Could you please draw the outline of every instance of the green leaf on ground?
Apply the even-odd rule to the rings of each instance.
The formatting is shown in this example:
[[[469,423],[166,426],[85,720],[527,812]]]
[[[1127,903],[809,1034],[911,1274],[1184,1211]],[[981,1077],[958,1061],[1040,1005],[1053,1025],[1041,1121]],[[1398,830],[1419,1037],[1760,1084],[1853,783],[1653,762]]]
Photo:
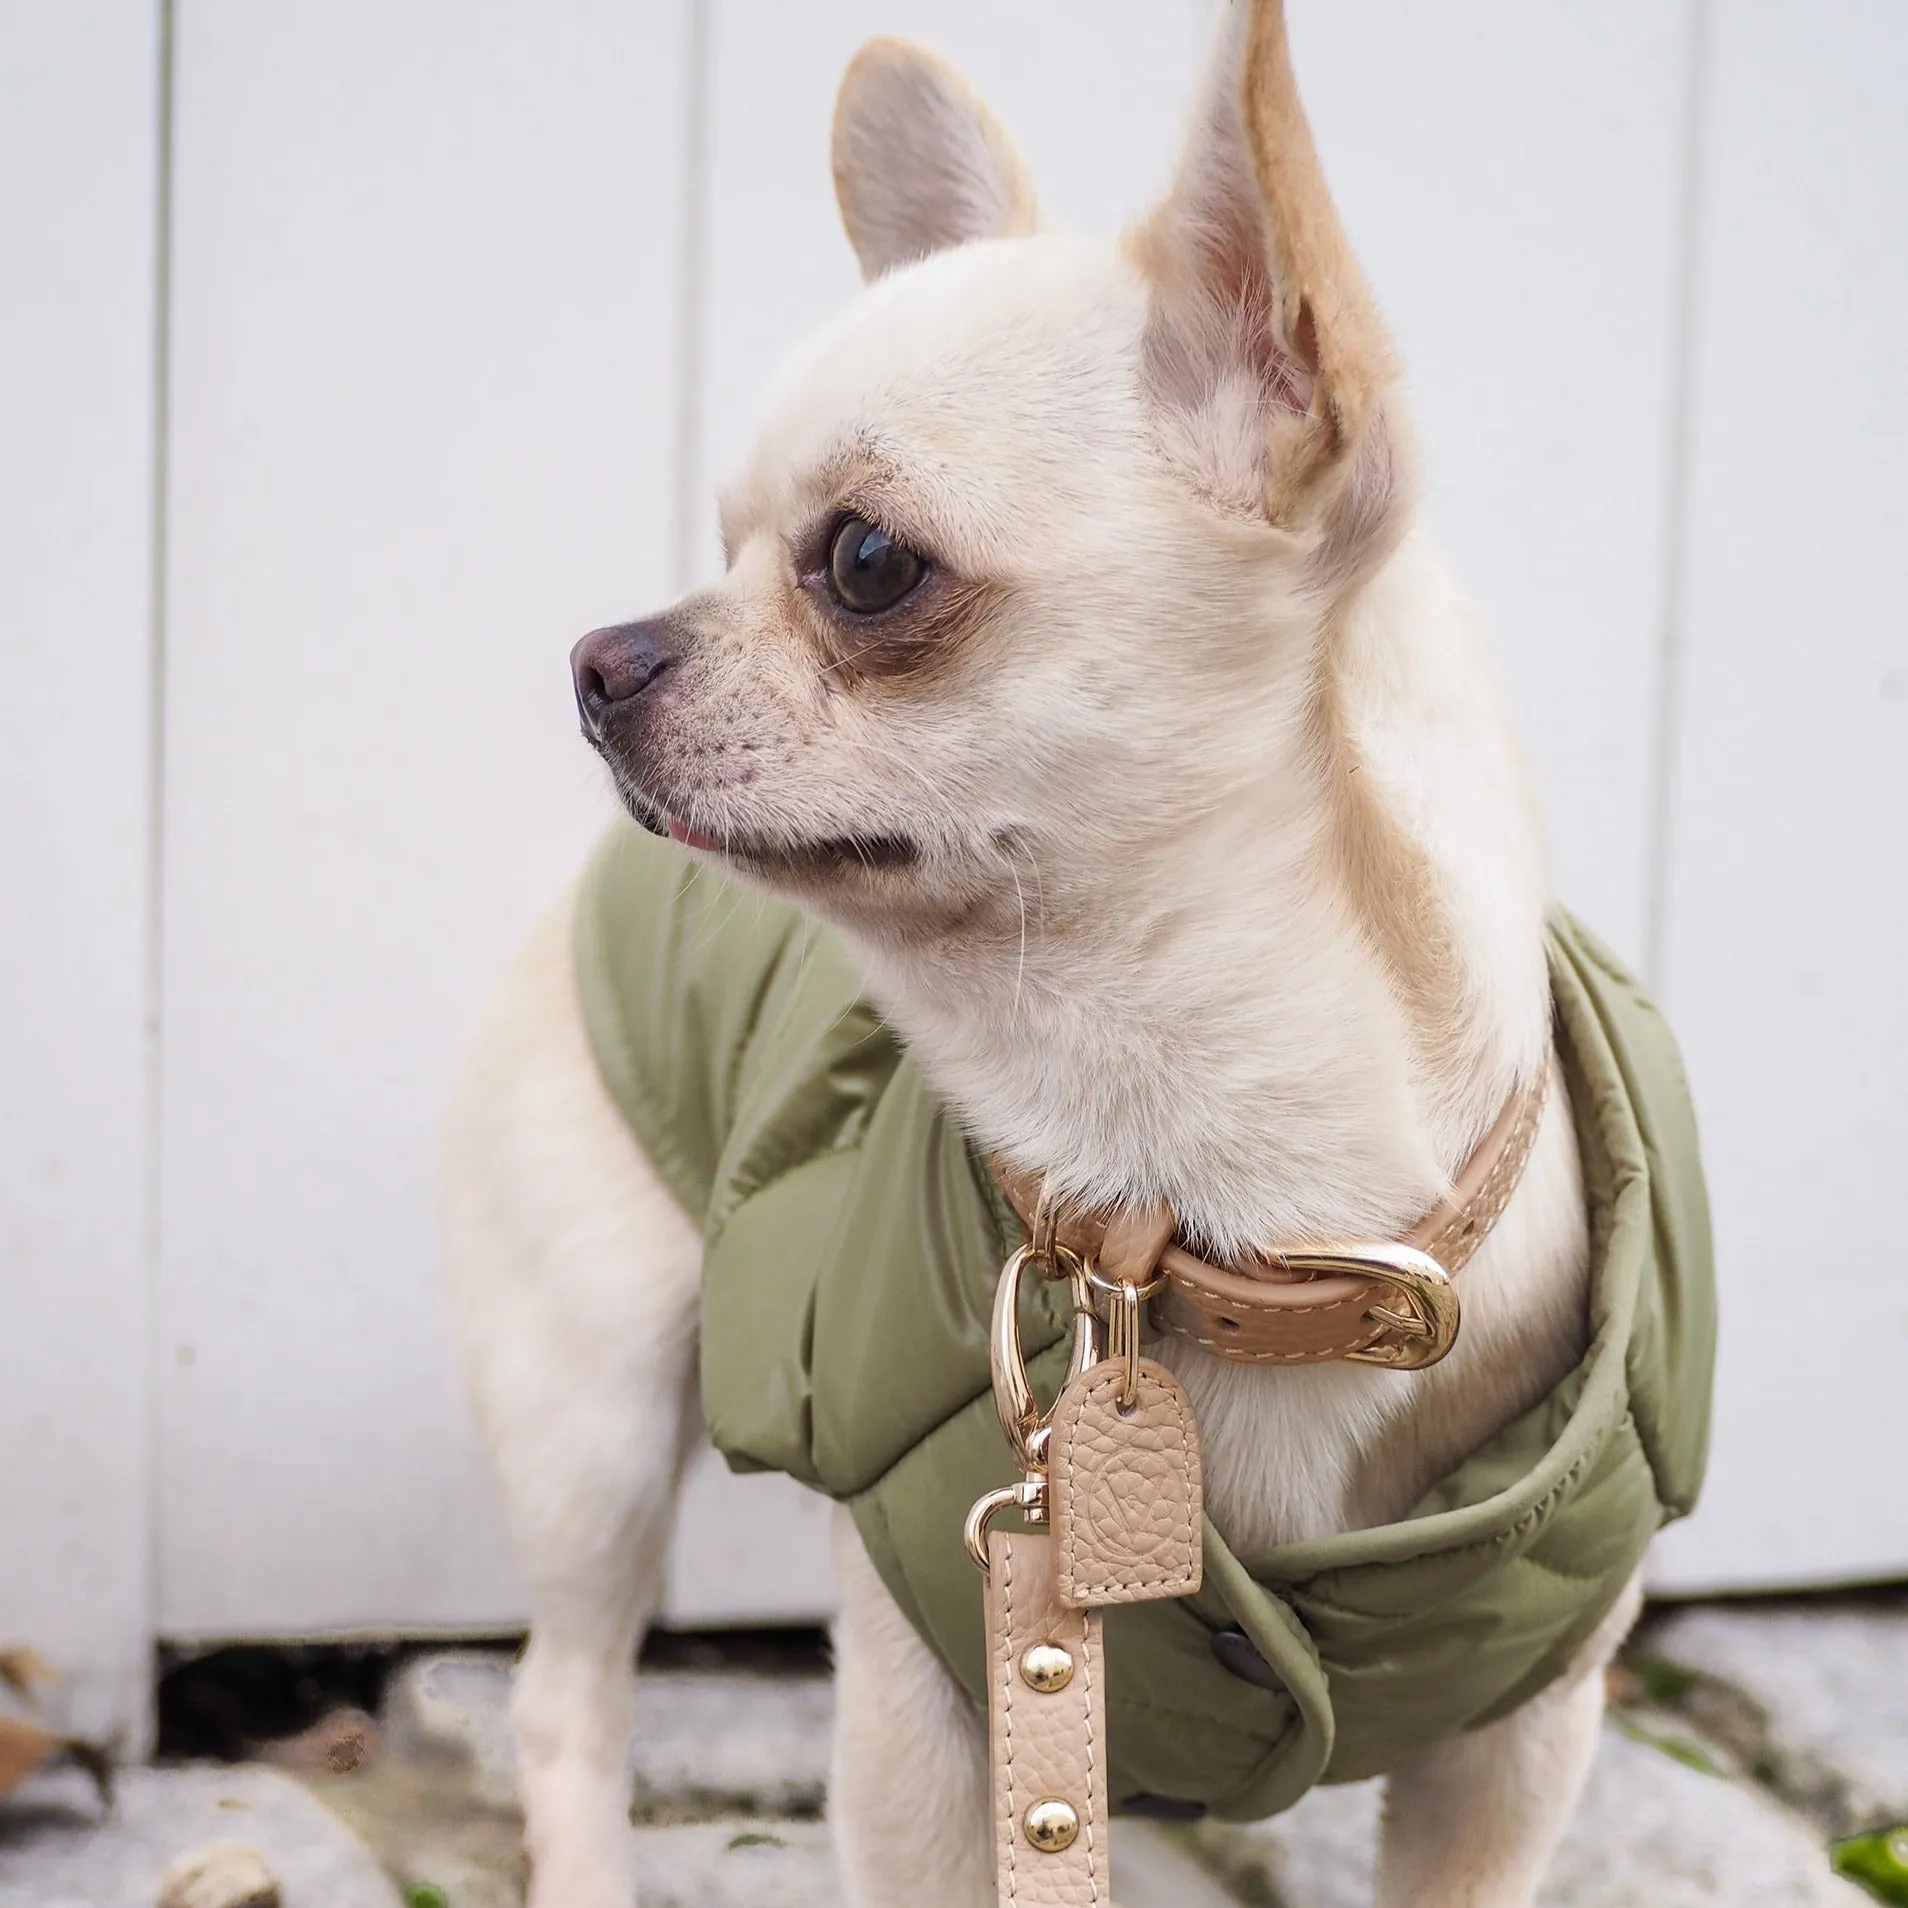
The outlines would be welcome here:
[[[449,1908],[448,1897],[443,1889],[431,1883],[417,1883],[409,1886],[406,1892],[406,1908]]]
[[[1831,1845],[1831,1859],[1834,1872],[1858,1883],[1879,1900],[1892,1904],[1908,1904],[1908,1823],[1864,1835],[1847,1838]]]
[[[1651,1702],[1670,1708],[1677,1708],[1700,1681],[1695,1673],[1665,1658],[1644,1654],[1626,1658],[1627,1666],[1634,1675],[1644,1694]]]
[[[1730,1779],[1728,1770],[1720,1764],[1701,1741],[1686,1735],[1667,1735],[1656,1729],[1644,1726],[1620,1711],[1614,1711],[1611,1718],[1616,1728],[1629,1739],[1649,1747],[1706,1776],[1722,1780]]]

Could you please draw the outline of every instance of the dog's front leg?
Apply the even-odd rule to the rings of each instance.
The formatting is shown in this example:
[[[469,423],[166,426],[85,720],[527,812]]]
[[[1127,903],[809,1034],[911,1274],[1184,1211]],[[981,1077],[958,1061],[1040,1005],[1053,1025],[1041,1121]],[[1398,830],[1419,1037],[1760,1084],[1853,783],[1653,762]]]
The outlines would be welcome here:
[[[1377,1897],[1380,1908],[1529,1908],[1581,1794],[1596,1748],[1604,1706],[1604,1669],[1636,1619],[1642,1601],[1639,1576],[1557,1682],[1493,1725],[1455,1738],[1388,1779]]]
[[[448,1128],[443,1195],[444,1247],[465,1374],[501,1491],[509,1534],[528,1592],[532,1631],[513,1701],[531,1870],[530,1908],[633,1908],[636,1893],[629,1807],[635,1647],[661,1592],[677,1482],[693,1412],[700,1236],[635,1142],[600,1081],[580,1020],[566,910],[533,936],[482,1031]]]
[[[985,1721],[897,1606],[868,1558],[847,1512],[836,1513],[835,1554],[840,1605],[836,1625],[837,1717],[830,1804],[834,1837],[849,1908],[993,1908],[996,1899]]]

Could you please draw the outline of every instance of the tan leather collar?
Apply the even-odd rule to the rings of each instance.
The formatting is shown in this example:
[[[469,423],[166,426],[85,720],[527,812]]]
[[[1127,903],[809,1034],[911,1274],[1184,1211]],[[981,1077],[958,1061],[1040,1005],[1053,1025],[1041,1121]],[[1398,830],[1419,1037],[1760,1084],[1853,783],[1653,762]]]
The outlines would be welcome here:
[[[1414,1368],[1442,1358],[1457,1334],[1458,1306],[1451,1278],[1467,1263],[1506,1208],[1530,1155],[1555,1068],[1549,1061],[1515,1091],[1460,1173],[1450,1196],[1421,1218],[1403,1240],[1293,1247],[1230,1269],[1209,1263],[1176,1242],[1177,1219],[1164,1203],[1107,1212],[1059,1211],[1054,1237],[1089,1263],[1105,1284],[1159,1285],[1152,1300],[1155,1324],[1198,1340],[1235,1362],[1293,1364],[1348,1360]],[[1006,1198],[1031,1230],[1039,1204],[1044,1176],[989,1161]]]

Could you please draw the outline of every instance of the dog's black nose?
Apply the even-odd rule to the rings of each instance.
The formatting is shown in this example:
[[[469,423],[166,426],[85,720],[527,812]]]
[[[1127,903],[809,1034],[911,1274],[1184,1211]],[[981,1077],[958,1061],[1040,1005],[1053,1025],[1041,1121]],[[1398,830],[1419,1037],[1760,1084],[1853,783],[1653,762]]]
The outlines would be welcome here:
[[[665,619],[655,618],[596,629],[579,641],[571,652],[570,660],[579,714],[588,732],[597,736],[618,705],[632,701],[654,683],[679,657],[679,649]]]

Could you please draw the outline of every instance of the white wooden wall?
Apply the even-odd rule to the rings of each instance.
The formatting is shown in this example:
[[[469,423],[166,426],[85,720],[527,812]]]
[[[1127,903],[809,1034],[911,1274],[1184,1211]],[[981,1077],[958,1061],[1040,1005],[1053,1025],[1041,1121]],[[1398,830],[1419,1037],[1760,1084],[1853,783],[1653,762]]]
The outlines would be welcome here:
[[[1908,1385],[1908,1240],[1900,1221],[1908,1179],[1908,471],[1908,241],[1908,9],[1899,5],[1720,0],[1708,25],[1693,296],[1695,351],[1687,398],[1688,474],[1671,629],[1675,637],[1659,982],[1682,1038],[1703,1117],[1725,1303],[1712,1479],[1701,1519],[1672,1533],[1660,1557],[1665,1580],[1696,1587],[1908,1573]]]
[[[0,0],[0,1637],[30,1639],[76,1672],[68,1697],[76,1727],[143,1726],[151,1611],[147,1508],[150,1494],[150,771],[159,37],[153,8],[120,0]]]
[[[578,631],[659,602],[714,563],[709,497],[778,355],[854,285],[828,189],[826,115],[839,67],[871,31],[916,32],[955,55],[1020,133],[1058,218],[1109,233],[1164,181],[1204,42],[1205,0],[548,0],[173,0],[169,36],[154,0],[0,0],[0,1165],[0,1636],[25,1634],[80,1667],[84,1719],[137,1721],[147,1638],[508,1626],[521,1608],[448,1363],[430,1230],[433,1130],[463,1034],[503,958],[598,827],[606,802],[575,731],[563,656]],[[1908,1299],[1889,1231],[1908,1147],[1908,1025],[1895,946],[1908,922],[1908,371],[1895,338],[1908,290],[1908,13],[1888,0],[1294,0],[1296,50],[1332,177],[1412,371],[1435,518],[1483,601],[1551,804],[1559,889],[1658,981],[1684,1038],[1707,1129],[1727,1306],[1716,1459],[1705,1511],[1662,1546],[1664,1587],[1750,1587],[1908,1573],[1907,1422],[1896,1408]],[[774,1484],[703,1469],[679,1548],[671,1605],[686,1620],[814,1614],[828,1597],[818,1507]]]

